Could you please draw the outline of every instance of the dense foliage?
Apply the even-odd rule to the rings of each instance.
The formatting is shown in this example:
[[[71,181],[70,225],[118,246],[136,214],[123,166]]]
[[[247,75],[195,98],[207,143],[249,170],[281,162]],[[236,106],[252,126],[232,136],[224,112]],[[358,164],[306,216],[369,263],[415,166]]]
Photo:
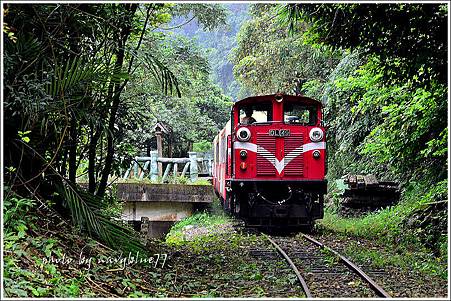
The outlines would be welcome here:
[[[330,45],[336,48],[347,49],[358,49],[363,50],[365,54],[376,54],[379,58],[381,67],[386,68],[384,74],[389,78],[401,80],[416,76],[426,79],[437,76],[442,81],[446,81],[447,69],[447,53],[448,35],[447,28],[448,6],[444,4],[403,4],[337,4],[333,5],[313,4],[296,4],[285,6],[282,16],[289,24],[289,28],[293,31],[298,30],[297,22],[306,21],[311,25],[305,37],[309,43]],[[418,75],[420,69],[425,71]]]
[[[447,164],[447,91],[446,82],[447,24],[447,6],[426,4],[360,5],[291,5],[285,6],[283,14],[290,22],[290,26],[294,29],[294,22],[302,20],[312,24],[303,36],[308,43],[329,45],[334,49],[346,49],[359,52],[363,61],[355,71],[333,78],[334,94],[330,89],[321,95],[324,101],[331,102],[335,109],[329,109],[329,119],[338,121],[332,129],[332,136],[340,137],[342,133],[351,128],[356,129],[355,134],[348,135],[340,141],[349,141],[350,149],[358,149],[359,155],[361,165],[370,167],[366,172],[378,168],[382,176],[387,171],[401,179],[406,183],[413,178],[434,182],[446,178]],[[349,113],[337,114],[335,108],[350,105]],[[344,157],[334,157],[347,166],[349,162]],[[353,32],[352,36],[344,32]],[[338,91],[340,98],[336,97]]]
[[[182,7],[157,3],[134,4],[5,4],[4,53],[4,150],[6,181],[13,191],[20,195],[31,195],[43,201],[51,198],[59,212],[70,215],[79,229],[114,246],[139,246],[123,228],[117,226],[103,211],[108,204],[108,187],[112,179],[121,173],[132,157],[149,147],[153,124],[158,120],[169,123],[173,131],[175,154],[185,155],[194,142],[212,139],[217,129],[223,126],[224,118],[219,118],[227,110],[228,100],[208,78],[210,70],[204,55],[189,41],[166,35],[157,29],[170,21],[172,15],[192,15],[206,30],[225,24],[225,9],[219,5],[188,5]],[[87,180],[88,194],[77,185],[81,177]]]
[[[393,247],[393,253],[403,254],[420,269],[446,277],[448,198],[448,62],[448,6],[444,4],[414,3],[390,4],[236,4],[167,4],[147,3],[4,4],[3,53],[4,62],[3,121],[4,222],[5,288],[8,296],[92,296],[98,292],[105,296],[112,296],[83,271],[57,270],[55,264],[42,262],[43,255],[61,258],[65,250],[74,260],[87,243],[96,253],[108,248],[78,236],[85,233],[107,245],[122,250],[142,250],[142,245],[131,228],[120,222],[120,209],[109,186],[129,165],[134,156],[146,154],[155,147],[154,125],[160,121],[171,130],[165,138],[164,156],[185,157],[188,150],[209,151],[214,135],[227,123],[231,99],[270,93],[304,94],[323,101],[327,130],[329,199],[334,199],[334,180],[348,173],[374,174],[380,179],[400,181],[403,192],[401,203],[358,219],[341,219],[327,210],[322,226],[339,233],[381,240]],[[95,266],[92,270],[109,291],[113,282],[121,286],[114,295],[136,297],[160,296],[150,285],[162,281],[165,289],[171,289],[178,276],[148,270],[124,275],[111,273],[108,267]],[[224,221],[202,213],[174,227],[171,239],[178,245],[182,226],[191,223],[215,227]],[[227,243],[233,253],[240,247],[236,233],[216,244],[219,250]],[[253,265],[242,265],[251,279],[262,278]],[[143,277],[147,279],[144,295],[135,285]],[[192,244],[195,248],[211,248],[201,240]],[[177,292],[165,291],[161,296],[181,296]],[[421,256],[411,256],[413,247]],[[86,279],[95,289],[85,287]],[[247,235],[243,242],[253,243]]]
[[[140,69],[133,75],[133,79],[128,89],[125,93],[125,102],[127,109],[124,117],[123,126],[126,130],[128,149],[135,149],[134,153],[138,153],[142,146],[155,147],[154,126],[157,121],[163,122],[171,129],[172,133],[165,136],[165,146],[172,145],[172,150],[165,149],[164,154],[170,157],[185,157],[194,143],[204,141],[211,142],[218,131],[224,126],[227,121],[230,104],[230,99],[222,94],[222,90],[210,80],[210,70],[209,65],[202,51],[196,44],[182,36],[174,35],[144,45],[152,50],[152,55],[164,64],[178,63],[171,67],[171,71],[178,80],[178,84],[182,97],[165,96],[154,92],[158,90],[159,85],[158,81],[149,79],[146,70]]]
[[[446,29],[447,9],[445,5],[428,5],[320,4],[316,5],[292,4],[284,6],[260,4],[251,6],[251,19],[245,22],[238,35],[238,46],[234,52],[235,74],[245,90],[253,94],[273,93],[279,91],[303,93],[321,100],[326,106],[326,120],[328,124],[330,177],[334,179],[348,172],[375,173],[383,177],[397,177],[405,183],[414,178],[436,182],[446,177],[447,163],[447,89],[445,80],[447,41]]]
[[[278,11],[276,5],[268,4],[251,6],[250,11],[251,18],[244,23],[237,37],[238,46],[233,50],[232,61],[234,65],[234,75],[242,86],[239,97],[244,97],[257,94],[270,94],[278,92],[284,92],[288,94],[301,92],[303,84],[308,80],[316,80],[323,83],[336,64],[339,54],[332,53],[325,48],[317,48],[305,44],[301,34],[289,35],[282,24],[275,22]]]
[[[251,6],[251,19],[246,22],[238,34],[238,43],[233,60],[235,64],[234,72],[245,93],[258,94],[274,93],[278,91],[298,92],[322,101],[325,106],[325,118],[328,129],[328,170],[329,188],[334,189],[334,180],[348,173],[361,174],[374,174],[381,179],[401,181],[402,187],[415,190],[417,203],[440,183],[446,183],[448,165],[447,90],[447,25],[448,11],[446,5],[434,4],[299,4],[281,5],[256,4]],[[434,244],[444,242],[435,235],[445,232],[438,224],[434,229],[422,232],[436,238]],[[447,185],[439,185],[440,193],[434,203],[446,199]],[[405,210],[401,219],[406,223],[412,211]],[[447,214],[437,214],[442,220]]]

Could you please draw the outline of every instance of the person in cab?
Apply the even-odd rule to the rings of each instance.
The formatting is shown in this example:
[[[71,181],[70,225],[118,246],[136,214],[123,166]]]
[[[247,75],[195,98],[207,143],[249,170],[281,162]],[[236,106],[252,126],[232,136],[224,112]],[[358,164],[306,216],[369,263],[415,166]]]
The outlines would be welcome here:
[[[253,111],[254,110],[250,107],[248,107],[244,109],[245,111],[245,115],[241,120],[241,124],[251,124],[256,122],[256,119],[252,117]]]

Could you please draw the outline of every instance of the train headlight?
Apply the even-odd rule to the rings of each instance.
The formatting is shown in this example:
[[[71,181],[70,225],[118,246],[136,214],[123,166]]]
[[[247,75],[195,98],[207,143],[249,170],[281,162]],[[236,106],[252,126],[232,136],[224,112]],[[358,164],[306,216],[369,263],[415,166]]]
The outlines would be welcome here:
[[[320,157],[320,151],[318,150],[314,150],[313,153],[313,158],[315,159],[319,159]]]
[[[240,152],[240,156],[243,160],[244,159],[247,157],[247,151],[245,150],[241,150]]]
[[[318,142],[322,140],[324,136],[324,132],[319,128],[312,128],[310,131],[309,136],[311,141],[314,142]]]
[[[251,134],[249,129],[245,127],[239,128],[236,134],[238,140],[244,142],[246,142],[250,140]]]

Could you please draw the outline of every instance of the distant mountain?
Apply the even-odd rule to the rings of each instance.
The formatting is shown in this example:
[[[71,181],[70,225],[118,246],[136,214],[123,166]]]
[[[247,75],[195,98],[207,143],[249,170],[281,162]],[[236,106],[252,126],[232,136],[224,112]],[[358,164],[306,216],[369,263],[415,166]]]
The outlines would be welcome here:
[[[249,17],[248,12],[249,4],[223,4],[229,11],[226,28],[219,28],[212,31],[204,31],[199,25],[195,19],[184,26],[171,30],[176,34],[183,35],[196,41],[199,46],[204,49],[208,58],[212,72],[211,79],[221,87],[226,95],[231,96],[235,101],[240,86],[233,76],[233,66],[228,58],[231,51],[236,45],[236,36],[242,23]],[[190,16],[185,17],[177,17],[172,20],[170,26],[176,26],[189,20]]]

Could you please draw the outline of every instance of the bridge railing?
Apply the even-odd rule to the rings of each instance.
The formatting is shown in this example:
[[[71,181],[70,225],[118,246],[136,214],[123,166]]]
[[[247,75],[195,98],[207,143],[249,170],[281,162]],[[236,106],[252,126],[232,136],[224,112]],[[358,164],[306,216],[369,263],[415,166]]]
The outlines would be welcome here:
[[[158,163],[166,164],[162,177],[161,182],[165,182],[169,177],[172,169],[172,176],[175,178],[179,176],[179,167],[183,166],[180,176],[186,178],[188,173],[191,181],[194,182],[198,179],[199,174],[204,174],[211,175],[212,161],[211,155],[205,153],[203,157],[199,157],[197,152],[188,152],[189,158],[172,158],[158,157],[157,151],[150,151],[150,157],[135,157],[134,161],[124,175],[123,178],[127,179],[131,177],[137,179],[142,180],[148,177],[151,181],[156,182],[159,176],[158,171]]]

